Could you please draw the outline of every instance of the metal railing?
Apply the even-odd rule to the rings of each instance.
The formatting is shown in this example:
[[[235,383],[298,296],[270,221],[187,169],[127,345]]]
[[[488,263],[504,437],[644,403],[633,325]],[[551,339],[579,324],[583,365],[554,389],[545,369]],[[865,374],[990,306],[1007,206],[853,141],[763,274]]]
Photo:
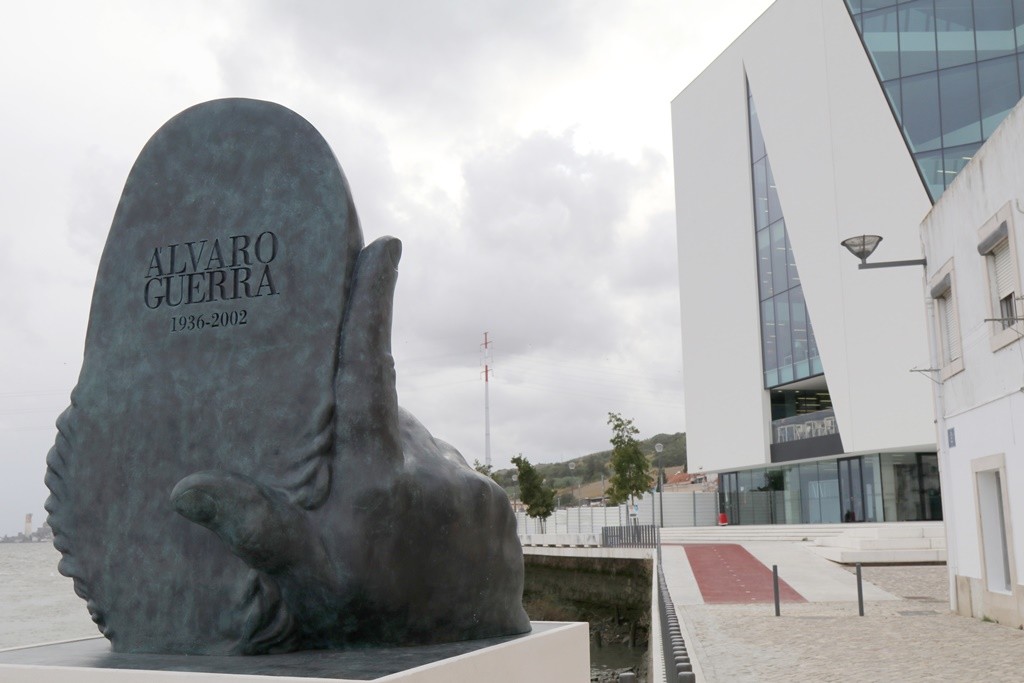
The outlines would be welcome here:
[[[602,547],[633,548],[658,548],[658,527],[651,525],[629,525],[625,526],[602,527]]]
[[[830,408],[824,410],[793,416],[772,421],[772,443],[777,444],[830,435],[838,433],[834,409]]]

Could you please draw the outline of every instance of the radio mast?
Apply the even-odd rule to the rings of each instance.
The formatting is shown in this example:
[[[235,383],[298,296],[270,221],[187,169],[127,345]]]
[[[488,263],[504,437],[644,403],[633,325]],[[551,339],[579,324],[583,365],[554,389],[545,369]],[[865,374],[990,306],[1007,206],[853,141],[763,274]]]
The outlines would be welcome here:
[[[484,331],[484,341],[482,345],[482,360],[484,367],[483,374],[485,385],[485,464],[489,469],[492,463],[490,441],[489,410],[489,376],[491,372],[490,364],[491,360],[490,348],[491,342],[488,337],[488,332]]]

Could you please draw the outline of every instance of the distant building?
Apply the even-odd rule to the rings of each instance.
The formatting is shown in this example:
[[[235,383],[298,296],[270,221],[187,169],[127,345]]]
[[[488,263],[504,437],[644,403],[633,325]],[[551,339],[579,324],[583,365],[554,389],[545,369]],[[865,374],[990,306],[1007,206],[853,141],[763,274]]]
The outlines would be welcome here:
[[[1024,39],[1024,4],[1018,2],[855,0],[778,0],[675,99],[672,105],[689,463],[719,475],[720,501],[732,524],[942,519],[926,313],[921,304],[921,268],[862,271],[838,243],[845,238],[871,232],[885,238],[878,259],[919,259],[923,247],[915,228],[1020,97]]]

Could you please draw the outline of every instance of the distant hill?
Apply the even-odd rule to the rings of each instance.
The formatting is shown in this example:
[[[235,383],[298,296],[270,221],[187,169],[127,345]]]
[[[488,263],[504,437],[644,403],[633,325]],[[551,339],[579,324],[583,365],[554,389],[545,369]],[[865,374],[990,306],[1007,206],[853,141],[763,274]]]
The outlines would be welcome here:
[[[610,475],[611,448],[608,450],[590,454],[559,463],[534,463],[534,467],[544,478],[547,484],[557,490],[580,486],[606,478]],[[640,448],[654,467],[687,466],[686,433],[671,434],[658,434],[640,442]],[[512,475],[516,468],[495,471],[493,478],[503,487],[508,488],[512,486]],[[658,455],[654,449],[657,443],[663,444],[663,451]],[[575,469],[570,468],[571,463],[575,464]]]

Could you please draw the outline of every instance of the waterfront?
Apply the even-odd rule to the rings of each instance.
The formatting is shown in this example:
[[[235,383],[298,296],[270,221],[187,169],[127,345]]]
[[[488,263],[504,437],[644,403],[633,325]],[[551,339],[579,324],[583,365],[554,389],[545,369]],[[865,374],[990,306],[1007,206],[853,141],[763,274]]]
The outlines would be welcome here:
[[[60,555],[49,542],[0,544],[0,649],[98,635],[98,630],[89,617],[84,601],[75,595],[71,579],[61,576],[57,570]]]

